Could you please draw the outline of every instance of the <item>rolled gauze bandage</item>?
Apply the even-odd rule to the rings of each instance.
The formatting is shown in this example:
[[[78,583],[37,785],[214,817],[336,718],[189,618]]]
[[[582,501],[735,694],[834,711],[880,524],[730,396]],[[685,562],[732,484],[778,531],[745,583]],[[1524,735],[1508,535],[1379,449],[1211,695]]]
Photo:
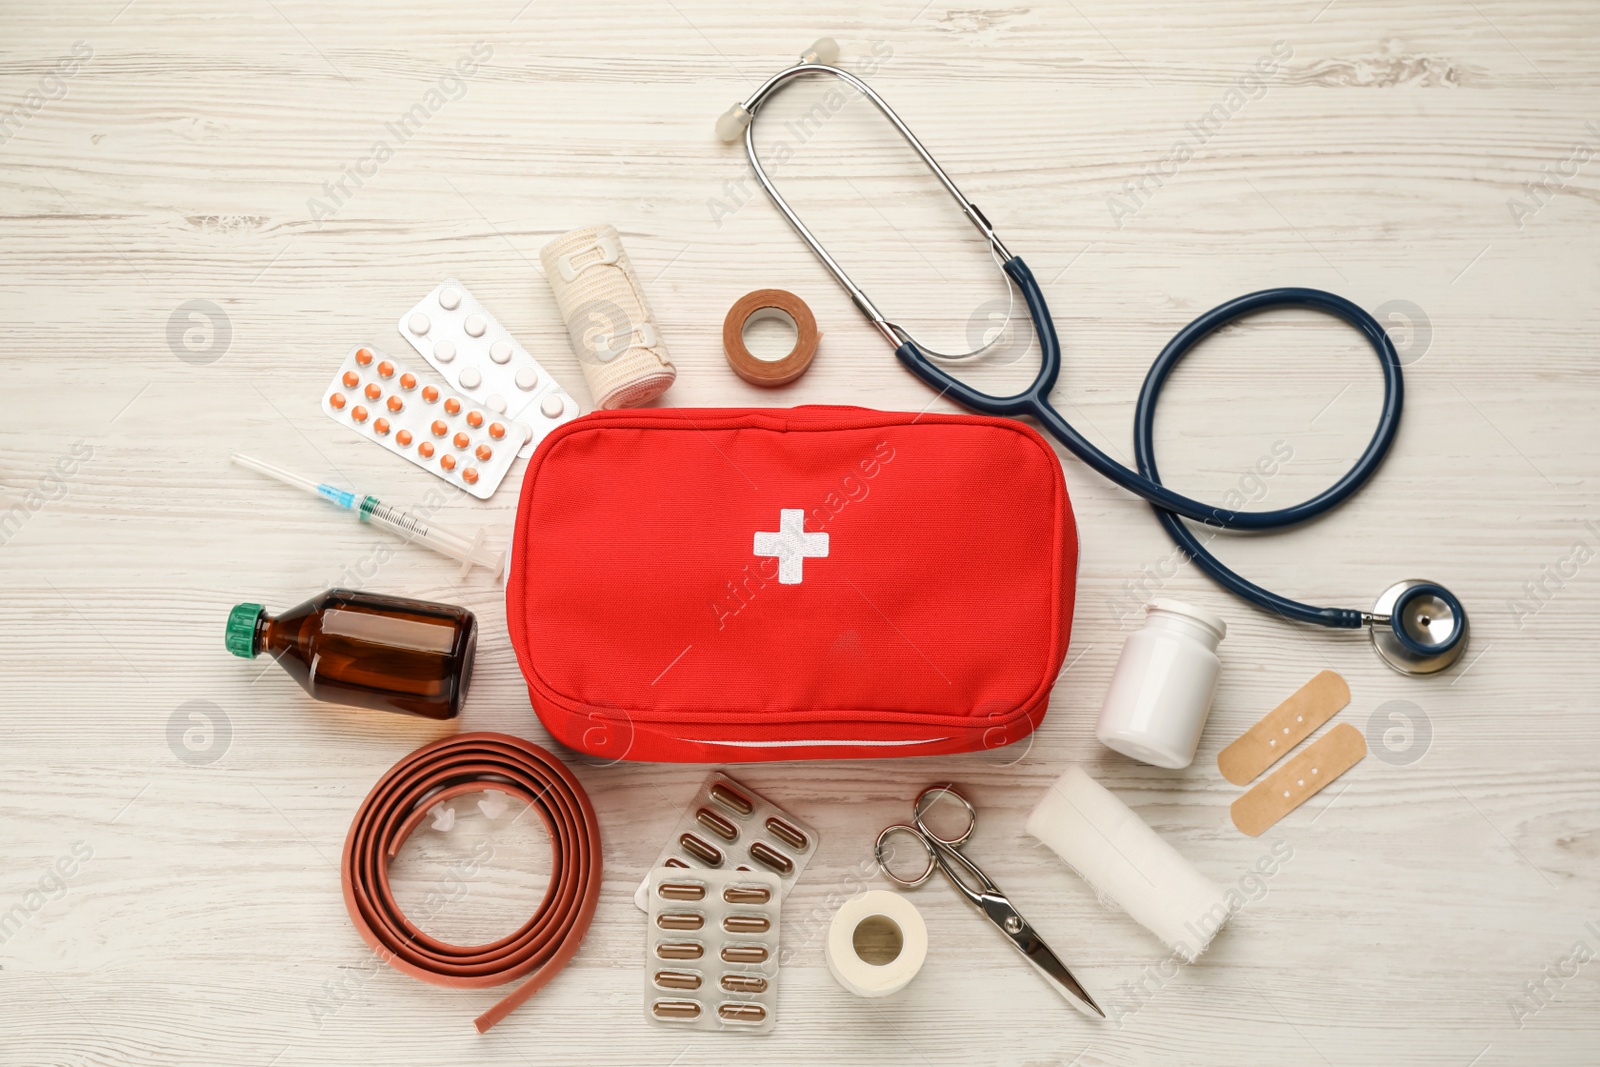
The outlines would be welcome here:
[[[674,382],[676,372],[659,337],[648,303],[614,227],[603,225],[569,232],[546,245],[540,253],[546,279],[556,299],[597,409],[612,409],[639,406],[659,396]]]
[[[1026,820],[1026,831],[1048,846],[1093,887],[1108,906],[1119,907],[1192,963],[1199,956],[1230,915],[1222,889],[1203,876],[1124,804],[1074,764],[1053,784]]]

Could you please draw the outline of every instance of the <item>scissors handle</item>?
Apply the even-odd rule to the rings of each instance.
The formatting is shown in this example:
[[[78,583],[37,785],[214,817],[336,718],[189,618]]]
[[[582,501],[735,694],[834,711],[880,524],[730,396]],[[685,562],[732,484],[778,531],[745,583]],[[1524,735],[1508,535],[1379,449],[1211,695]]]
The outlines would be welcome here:
[[[964,855],[960,847],[972,836],[977,818],[974,806],[951,785],[936,785],[920,793],[913,807],[914,824],[895,824],[881,831],[875,843],[875,856],[881,872],[894,883],[905,889],[916,889],[928,880],[937,866],[970,904],[981,911],[986,911],[986,899],[1000,892],[981,870]],[[927,853],[927,862],[921,872],[908,880],[891,869],[890,856],[885,855],[887,841],[897,833],[912,837]],[[950,837],[942,836],[927,825],[925,819],[933,804],[946,795],[954,799],[967,811],[967,822],[960,833]]]

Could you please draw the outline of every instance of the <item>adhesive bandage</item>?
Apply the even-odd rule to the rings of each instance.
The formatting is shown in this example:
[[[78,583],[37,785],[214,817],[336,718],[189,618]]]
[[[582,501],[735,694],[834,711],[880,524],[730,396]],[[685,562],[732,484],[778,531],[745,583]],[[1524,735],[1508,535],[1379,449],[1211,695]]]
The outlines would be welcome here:
[[[1345,723],[1337,726],[1293,757],[1281,768],[1234,802],[1231,807],[1232,820],[1238,829],[1251,836],[1259,836],[1365,757],[1367,750],[1364,737],[1355,727]]]
[[[1218,754],[1217,763],[1224,778],[1236,785],[1247,785],[1325,723],[1350,702],[1350,690],[1344,679],[1332,670],[1323,670]]]

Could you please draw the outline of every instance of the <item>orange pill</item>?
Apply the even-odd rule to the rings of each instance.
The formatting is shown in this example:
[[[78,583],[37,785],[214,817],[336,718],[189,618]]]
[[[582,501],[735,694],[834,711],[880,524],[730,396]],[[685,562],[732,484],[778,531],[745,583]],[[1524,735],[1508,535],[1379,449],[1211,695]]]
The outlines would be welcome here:
[[[409,446],[413,438],[412,434],[406,430],[400,430],[396,435],[396,442],[402,446]]]
[[[368,349],[362,348],[357,351],[355,358],[357,363],[362,366],[367,366],[371,364],[374,358],[373,354]]]
[[[482,426],[484,421],[484,417],[482,413],[478,411],[472,411],[467,415],[466,420],[469,425],[474,428],[478,428]]]
[[[378,364],[377,371],[380,376],[386,379],[393,376],[396,368],[392,362],[384,361]]]
[[[466,449],[470,443],[470,436],[464,432],[458,432],[452,439],[453,443],[457,449]]]
[[[415,388],[417,381],[413,374],[408,372],[401,375],[399,380],[402,388],[408,390]]]
[[[469,484],[474,484],[478,481],[479,475],[476,469],[470,467],[462,469],[461,478]]]
[[[475,452],[478,459],[485,462],[489,461],[492,456],[492,449],[487,445],[480,445]]]
[[[397,413],[403,410],[404,404],[400,397],[396,395],[391,395],[387,402],[387,406],[390,411]]]
[[[381,387],[375,383],[371,383],[365,388],[364,392],[368,399],[372,400],[376,400],[380,398],[382,394]]]
[[[360,379],[359,375],[354,371],[346,371],[342,378],[343,384],[348,388],[355,388],[359,385]]]
[[[432,403],[437,400],[439,394],[437,388],[433,386],[426,386],[422,391],[422,396],[425,402]]]
[[[337,410],[342,410],[346,404],[346,398],[340,393],[334,392],[329,398],[329,402],[332,407]]]
[[[448,426],[443,420],[437,420],[432,423],[431,428],[432,433],[436,436],[441,437],[445,436],[448,432]]]
[[[434,446],[429,442],[425,441],[418,444],[418,454],[426,458],[430,458],[434,453]]]
[[[504,437],[506,431],[504,426],[497,422],[491,424],[488,431],[491,437],[495,439],[500,439]]]
[[[458,414],[461,409],[461,405],[458,399],[452,397],[446,400],[444,406],[447,413],[453,415]]]
[[[354,420],[358,422],[364,422],[368,416],[367,409],[363,406],[357,405],[351,409],[351,415]]]
[[[375,420],[373,426],[374,431],[381,435],[387,435],[391,427],[388,420],[380,417]]]
[[[456,465],[456,461],[453,456],[446,454],[441,457],[440,462],[441,467],[446,471],[453,470]]]

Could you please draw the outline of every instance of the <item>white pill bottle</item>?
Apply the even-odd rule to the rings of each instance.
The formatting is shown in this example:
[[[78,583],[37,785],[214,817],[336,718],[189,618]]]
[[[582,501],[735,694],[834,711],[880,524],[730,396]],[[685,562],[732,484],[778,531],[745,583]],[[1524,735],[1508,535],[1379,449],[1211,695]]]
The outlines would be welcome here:
[[[1216,688],[1221,666],[1216,650],[1226,633],[1226,623],[1214,614],[1175,600],[1157,597],[1146,606],[1145,626],[1126,640],[1104,702],[1096,730],[1102,744],[1133,759],[1162,768],[1181,769],[1192,763]]]

